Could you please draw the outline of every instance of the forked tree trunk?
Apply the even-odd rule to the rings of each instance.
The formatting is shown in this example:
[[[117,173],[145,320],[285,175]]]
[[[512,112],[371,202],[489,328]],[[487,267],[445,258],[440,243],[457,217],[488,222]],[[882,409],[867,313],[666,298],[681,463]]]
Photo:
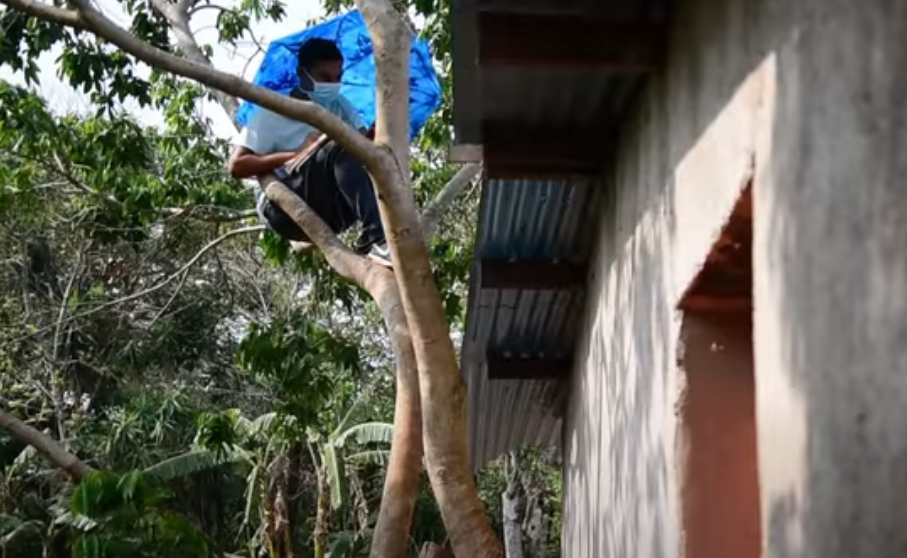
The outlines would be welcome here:
[[[419,470],[415,440],[418,426],[398,424],[398,420],[413,421],[421,400],[424,449],[429,476],[455,553],[462,558],[501,557],[503,551],[486,517],[467,461],[465,384],[460,374],[439,292],[433,278],[415,201],[409,184],[408,141],[408,72],[411,32],[388,0],[357,0],[357,4],[366,21],[374,43],[377,74],[377,112],[376,139],[374,145],[322,107],[263,89],[235,76],[217,71],[205,64],[172,55],[143,42],[104,16],[89,0],[70,0],[76,11],[33,0],[0,0],[12,9],[75,28],[88,30],[155,68],[197,81],[205,86],[247,99],[265,108],[317,127],[362,161],[375,181],[382,218],[395,264],[396,283],[379,278],[390,275],[347,249],[298,197],[277,181],[264,182],[267,196],[292,217],[324,252],[334,270],[366,288],[379,304],[389,329],[398,363],[398,378],[408,381],[403,406],[399,389],[391,460],[372,551],[373,556],[399,557],[405,552],[407,538],[396,534],[409,532]],[[397,308],[402,301],[402,310],[390,317],[386,308]]]
[[[434,280],[415,202],[409,183],[408,145],[408,127],[409,59],[412,33],[388,0],[357,0],[357,5],[366,20],[374,45],[377,74],[377,121],[375,141],[379,148],[390,152],[391,158],[382,157],[370,170],[376,180],[380,210],[395,264],[394,268],[411,334],[419,374],[423,419],[423,440],[429,477],[455,553],[462,558],[501,557],[503,550],[488,521],[468,464],[467,445],[466,386],[459,369],[439,291]]]

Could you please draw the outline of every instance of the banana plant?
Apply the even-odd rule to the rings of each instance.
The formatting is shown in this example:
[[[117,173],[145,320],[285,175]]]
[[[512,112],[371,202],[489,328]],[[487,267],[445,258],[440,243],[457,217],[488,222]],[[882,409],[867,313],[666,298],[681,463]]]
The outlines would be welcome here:
[[[362,399],[352,405],[338,425],[325,437],[314,431],[309,430],[309,448],[316,465],[319,491],[315,525],[315,558],[324,558],[329,549],[330,525],[331,511],[347,510],[349,501],[349,467],[371,463],[382,465],[386,464],[393,432],[393,424],[378,422],[355,423]],[[332,547],[331,555],[344,556],[340,549],[354,544],[345,544],[346,538],[336,538],[335,543]],[[360,451],[347,455],[347,451],[353,448],[353,440]],[[367,447],[376,444],[382,445],[377,449]]]

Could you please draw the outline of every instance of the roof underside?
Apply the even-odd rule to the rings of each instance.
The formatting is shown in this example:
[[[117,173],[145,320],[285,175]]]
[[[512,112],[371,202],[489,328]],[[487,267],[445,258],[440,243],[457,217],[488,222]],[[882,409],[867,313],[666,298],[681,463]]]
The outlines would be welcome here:
[[[566,387],[584,306],[585,277],[602,193],[599,172],[610,154],[610,141],[621,115],[648,72],[659,63],[667,0],[453,0],[454,87],[455,159],[472,159],[479,153],[486,164],[463,350],[463,372],[469,388],[470,455],[474,467],[527,443],[558,444]]]

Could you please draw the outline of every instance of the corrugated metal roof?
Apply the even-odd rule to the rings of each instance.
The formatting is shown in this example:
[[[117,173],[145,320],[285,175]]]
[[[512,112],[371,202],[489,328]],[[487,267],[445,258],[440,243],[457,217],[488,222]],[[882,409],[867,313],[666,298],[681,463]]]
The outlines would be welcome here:
[[[584,289],[553,291],[482,289],[480,260],[485,259],[583,264],[589,260],[599,207],[600,187],[593,178],[555,181],[531,179],[502,180],[493,174],[510,176],[537,171],[534,165],[537,151],[526,147],[567,148],[572,152],[555,154],[565,160],[563,166],[547,161],[555,172],[571,172],[579,168],[570,157],[575,154],[587,170],[606,164],[609,142],[630,100],[645,80],[645,73],[636,70],[631,56],[627,65],[589,64],[577,53],[577,65],[565,59],[552,64],[541,58],[535,63],[482,63],[479,54],[479,18],[504,14],[612,17],[614,21],[641,22],[642,38],[658,47],[670,0],[453,0],[454,88],[455,135],[458,143],[483,145],[492,178],[484,185],[461,364],[469,389],[469,421],[471,459],[474,467],[526,443],[551,444],[559,441],[565,384],[557,381],[488,379],[486,356],[490,351],[532,356],[571,357],[578,336],[584,302]],[[483,30],[497,39],[506,27],[499,17],[495,28]],[[520,36],[515,47],[529,50],[533,37]],[[569,28],[560,28],[555,40],[570,42]],[[644,49],[627,41],[646,61]],[[534,29],[544,29],[538,18],[534,18]],[[524,154],[522,162],[507,148]],[[539,41],[547,40],[542,31]]]
[[[505,452],[530,443],[547,445],[559,443],[562,408],[566,391],[565,382],[546,380],[489,380],[484,356],[490,351],[552,355],[572,353],[584,301],[583,289],[561,290],[481,289],[477,263],[472,278],[463,351],[463,370],[469,389],[470,462],[477,468]],[[584,262],[589,257],[601,192],[597,181],[587,178],[571,180],[488,180],[483,186],[475,262],[485,259]]]

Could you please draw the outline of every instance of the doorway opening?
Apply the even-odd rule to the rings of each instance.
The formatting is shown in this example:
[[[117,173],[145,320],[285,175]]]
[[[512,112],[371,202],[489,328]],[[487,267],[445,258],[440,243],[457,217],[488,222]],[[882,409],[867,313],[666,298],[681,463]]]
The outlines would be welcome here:
[[[718,241],[714,245],[702,269],[683,298],[680,306],[683,316],[681,331],[681,368],[686,377],[686,389],[680,413],[682,460],[680,472],[685,554],[688,558],[759,558],[761,543],[756,431],[753,342],[752,257],[752,211],[751,188],[746,187]]]

